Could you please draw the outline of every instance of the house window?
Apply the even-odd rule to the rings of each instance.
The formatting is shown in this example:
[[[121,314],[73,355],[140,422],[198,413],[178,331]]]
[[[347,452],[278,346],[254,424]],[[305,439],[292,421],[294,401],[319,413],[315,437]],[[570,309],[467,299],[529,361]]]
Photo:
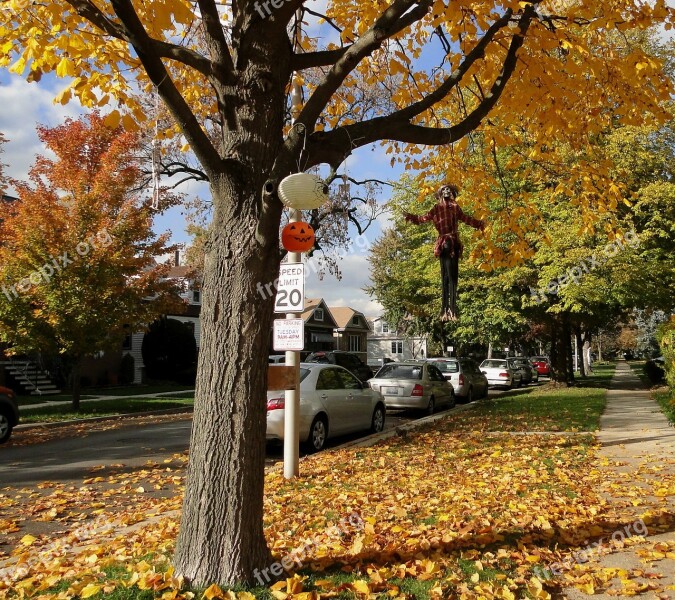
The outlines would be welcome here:
[[[361,336],[357,335],[349,335],[349,352],[361,352]]]
[[[352,319],[352,324],[355,325],[359,325],[360,323],[359,318],[358,316],[354,316]]]
[[[388,323],[384,322],[382,322],[382,333],[389,333],[389,328]]]
[[[199,304],[201,301],[201,294],[200,290],[193,290],[193,302]]]
[[[122,350],[131,351],[132,349],[132,338],[131,329],[129,325],[124,325],[123,330],[124,328],[125,334],[122,344]]]
[[[323,309],[319,308],[316,308],[314,312],[314,319],[317,321],[324,321],[324,313]]]
[[[403,345],[402,341],[392,341],[391,344],[391,353],[394,354],[402,354],[403,352]]]

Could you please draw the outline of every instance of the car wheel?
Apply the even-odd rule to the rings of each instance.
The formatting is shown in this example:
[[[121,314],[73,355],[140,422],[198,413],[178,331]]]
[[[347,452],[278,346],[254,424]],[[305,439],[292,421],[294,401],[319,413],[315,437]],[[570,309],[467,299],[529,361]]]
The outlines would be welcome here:
[[[328,425],[325,416],[317,416],[312,423],[307,443],[308,449],[312,452],[318,452],[324,448],[327,437]]]
[[[425,414],[429,415],[433,415],[435,411],[435,399],[432,397],[430,397],[428,404],[425,411]]]
[[[454,391],[451,393],[449,409],[450,408],[454,408],[456,405],[456,397]]]
[[[385,410],[382,405],[378,405],[375,409],[372,417],[371,428],[371,433],[377,433],[383,431],[385,422]]]
[[[474,388],[470,387],[467,394],[466,398],[466,402],[469,403],[473,402],[474,398],[473,397],[473,389]]]
[[[9,440],[12,430],[12,426],[10,416],[4,412],[0,411],[0,443],[4,443]]]

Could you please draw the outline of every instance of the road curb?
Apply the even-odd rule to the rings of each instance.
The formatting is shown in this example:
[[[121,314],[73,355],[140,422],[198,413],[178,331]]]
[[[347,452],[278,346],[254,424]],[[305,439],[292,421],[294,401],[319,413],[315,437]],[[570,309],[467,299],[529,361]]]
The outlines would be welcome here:
[[[49,429],[71,425],[93,423],[126,419],[149,416],[157,416],[186,413],[193,413],[193,407],[179,407],[179,408],[118,414],[98,417],[94,417],[64,421],[60,421],[39,423],[32,423],[20,424],[15,427],[13,431],[25,431],[33,429]]]

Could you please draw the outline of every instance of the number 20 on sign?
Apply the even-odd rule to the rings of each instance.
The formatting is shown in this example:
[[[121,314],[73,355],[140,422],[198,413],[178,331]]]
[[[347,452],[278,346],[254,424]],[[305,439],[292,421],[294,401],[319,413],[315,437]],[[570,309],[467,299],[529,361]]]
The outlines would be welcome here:
[[[289,263],[280,265],[279,277],[277,285],[277,292],[275,300],[275,313],[298,313],[303,311],[304,307],[304,264],[300,263]]]

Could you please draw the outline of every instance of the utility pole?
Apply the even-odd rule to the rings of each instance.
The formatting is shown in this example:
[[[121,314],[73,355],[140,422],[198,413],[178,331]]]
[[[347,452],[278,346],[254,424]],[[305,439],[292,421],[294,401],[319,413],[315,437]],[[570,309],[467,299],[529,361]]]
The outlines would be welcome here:
[[[300,382],[299,378],[300,370],[300,351],[286,351],[285,360],[285,365],[293,369],[295,385],[293,390],[285,390],[284,427],[284,464],[283,471],[285,479],[291,479],[299,475],[299,426]],[[297,74],[293,73],[291,96],[293,119],[294,123],[299,113],[302,101],[302,89]],[[296,20],[294,36],[294,46],[299,49],[300,25],[302,21],[302,13],[300,9],[296,13]],[[288,263],[300,263],[302,259],[302,253],[291,251],[288,255]],[[297,222],[301,220],[301,211],[297,209],[291,209],[289,222]],[[299,318],[300,314],[290,313],[286,315],[286,319]]]

